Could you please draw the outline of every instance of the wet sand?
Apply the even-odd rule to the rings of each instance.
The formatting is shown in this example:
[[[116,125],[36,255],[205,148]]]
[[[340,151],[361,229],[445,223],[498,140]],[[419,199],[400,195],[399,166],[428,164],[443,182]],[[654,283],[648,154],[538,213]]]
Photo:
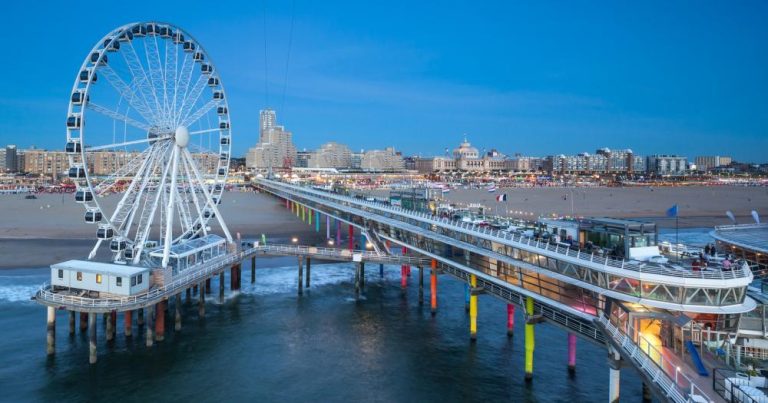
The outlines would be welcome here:
[[[23,195],[0,195],[0,268],[44,267],[59,261],[86,257],[95,244],[96,225],[84,223],[84,208],[74,202],[72,194],[42,194],[35,200],[26,200]],[[323,242],[325,233],[318,234],[295,217],[274,198],[263,194],[248,192],[226,192],[223,197],[220,211],[233,237],[239,233],[242,239],[259,238],[265,233],[268,241],[284,243],[296,235],[304,244],[315,244]],[[106,211],[111,211],[119,200],[120,195],[112,195],[99,200]],[[218,224],[211,220],[212,232],[221,234]]]

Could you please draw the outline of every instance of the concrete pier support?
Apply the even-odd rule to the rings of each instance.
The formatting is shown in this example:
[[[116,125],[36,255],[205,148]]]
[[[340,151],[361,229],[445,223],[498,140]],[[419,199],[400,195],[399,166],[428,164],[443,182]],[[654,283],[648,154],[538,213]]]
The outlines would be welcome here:
[[[124,312],[124,333],[126,337],[132,337],[132,311],[129,310]]]
[[[107,336],[109,341],[114,340],[115,338],[117,327],[117,313],[116,311],[112,311],[110,312],[108,328],[110,328],[110,335]]]
[[[433,259],[431,263],[430,286],[431,308],[431,315],[435,316],[437,312],[438,303],[437,294],[437,260]]]
[[[86,332],[88,327],[88,313],[86,312],[80,312],[80,320],[79,327],[81,332]]]
[[[76,316],[74,311],[70,311],[68,312],[69,326],[69,335],[72,336],[75,334],[76,322]]]
[[[136,310],[137,312],[137,326],[141,327],[142,326],[144,325],[144,309],[142,308],[140,308]]]
[[[201,292],[205,286],[204,282],[200,284],[201,289],[200,298],[199,296],[198,305],[198,311],[200,319],[205,317],[205,292]]]
[[[360,264],[363,262],[359,262],[355,267],[355,299],[358,300],[360,296],[361,287],[360,274],[361,276]]]
[[[255,257],[251,257],[251,282],[252,284],[255,283],[256,277],[256,272],[255,274],[256,266],[256,259]]]
[[[609,380],[609,397],[608,401],[611,403],[618,403],[620,394],[620,378],[621,358],[619,353],[611,346],[609,346],[608,351]]]
[[[105,337],[107,342],[111,342],[114,338],[114,325],[111,319],[111,313],[109,313],[104,316],[106,327],[105,333]]]
[[[418,265],[419,279],[418,298],[418,302],[420,306],[422,306],[424,302],[424,271],[423,267],[419,266]]]
[[[146,338],[145,342],[147,347],[152,347],[154,342],[154,326],[153,319],[154,321],[153,315],[154,307],[148,307],[146,310],[146,319],[145,334]]]
[[[298,295],[301,296],[303,295],[303,262],[304,258],[300,255],[298,258]]]
[[[306,258],[306,273],[305,286],[308,290],[310,288],[311,278],[311,261],[309,256],[307,257]]]
[[[55,355],[55,327],[56,311],[54,307],[47,307],[47,335],[46,339],[47,349],[47,355]]]
[[[515,309],[514,305],[510,304],[507,304],[507,336],[511,338],[512,336],[513,338],[514,330],[514,317]]]
[[[354,250],[354,226],[351,224],[349,224],[348,229],[348,248],[350,251]]]
[[[181,306],[181,295],[180,293],[175,295],[175,301],[174,306],[175,310],[174,315],[174,330],[176,331],[180,331],[182,327]]]
[[[401,289],[404,294],[407,287],[407,282],[406,267],[405,265],[401,265]]]
[[[97,361],[97,355],[96,332],[96,319],[97,321],[96,313],[88,313],[88,324],[89,346],[89,363],[94,365]]]
[[[385,277],[384,276],[384,264],[382,263],[380,263],[379,268],[379,273],[381,278]]]
[[[365,264],[362,260],[359,264],[360,270],[360,285],[361,289],[364,289],[366,280],[365,279]]]
[[[191,303],[191,288],[187,288],[186,291],[186,300],[185,300],[187,304]]]
[[[205,280],[205,293],[207,294],[211,294],[212,290],[211,289],[211,279],[210,277]]]
[[[477,338],[477,330],[478,296],[470,291],[469,300],[470,331],[470,341],[475,342]],[[467,285],[471,288],[475,288],[477,285],[477,281],[476,277],[473,273],[470,277],[470,283]]]
[[[225,275],[224,271],[223,271],[219,273],[219,298],[221,302],[223,302],[225,297],[224,295],[225,293]]]
[[[155,305],[156,309],[155,324],[155,340],[159,342],[164,341],[165,323],[165,307],[167,303],[166,301],[160,301]],[[205,295],[201,291],[201,296]]]
[[[235,291],[240,289],[240,282],[241,268],[239,264],[237,264],[232,266],[231,271],[231,280],[230,278],[231,286],[231,291]]]
[[[651,403],[652,401],[652,396],[651,391],[647,384],[644,381],[642,384],[642,402],[645,403]]]
[[[568,373],[572,375],[575,374],[576,364],[576,335],[572,333],[568,333]]]
[[[470,291],[471,287],[469,283],[465,283],[464,285],[465,303],[465,310],[468,314],[470,310]]]
[[[533,377],[533,356],[535,347],[534,332],[534,323],[533,319],[534,311],[534,301],[532,297],[526,297],[525,306],[526,315],[525,334],[525,378],[526,382],[531,382]]]

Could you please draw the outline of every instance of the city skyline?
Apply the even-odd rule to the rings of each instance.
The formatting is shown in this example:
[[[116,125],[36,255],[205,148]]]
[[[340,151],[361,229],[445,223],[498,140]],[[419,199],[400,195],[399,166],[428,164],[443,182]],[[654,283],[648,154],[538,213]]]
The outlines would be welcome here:
[[[297,1],[294,14],[291,4],[266,4],[266,27],[263,4],[241,4],[221,10],[217,18],[199,18],[205,7],[177,7],[161,4],[100,16],[89,14],[89,23],[74,31],[69,24],[85,8],[51,4],[49,13],[38,13],[19,4],[9,4],[9,12],[18,15],[7,27],[29,40],[44,39],[37,27],[45,26],[61,34],[47,51],[50,60],[41,64],[37,49],[7,37],[0,40],[16,58],[15,80],[7,82],[0,108],[0,143],[54,149],[63,147],[66,104],[77,67],[86,55],[92,42],[113,26],[133,20],[171,20],[197,34],[216,61],[230,97],[234,154],[241,156],[258,141],[258,110],[271,107],[277,110],[281,122],[292,131],[298,149],[315,149],[329,140],[349,145],[354,150],[394,146],[406,155],[440,155],[466,134],[476,147],[526,155],[575,154],[600,147],[633,148],[638,154],[729,155],[738,161],[765,162],[764,151],[768,145],[768,88],[766,43],[758,38],[768,36],[768,27],[759,23],[768,11],[764,3],[748,2],[737,5],[686,3],[670,4],[562,6],[552,13],[546,5],[491,4],[467,14],[468,3],[455,3],[438,9],[427,5],[315,4]]]

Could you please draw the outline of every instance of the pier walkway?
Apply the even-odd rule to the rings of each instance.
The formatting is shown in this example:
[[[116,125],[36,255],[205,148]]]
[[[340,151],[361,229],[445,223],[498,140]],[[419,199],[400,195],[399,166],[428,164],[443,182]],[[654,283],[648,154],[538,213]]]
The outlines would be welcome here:
[[[752,310],[756,303],[746,296],[746,288],[754,277],[748,266],[737,267],[732,270],[711,270],[693,271],[675,264],[648,263],[602,257],[574,248],[553,244],[518,233],[504,232],[381,203],[272,180],[260,179],[256,188],[274,195],[302,219],[313,218],[318,230],[324,216],[328,234],[348,231],[347,238],[353,240],[355,230],[366,239],[391,252],[395,246],[433,260],[432,268],[467,282],[471,300],[484,292],[508,303],[508,313],[518,306],[526,311],[526,379],[533,376],[533,325],[544,320],[569,332],[569,357],[571,337],[576,336],[606,346],[610,354],[610,402],[618,399],[619,369],[622,362],[636,367],[643,376],[645,384],[661,399],[678,402],[718,399],[704,383],[712,380],[701,378],[686,365],[671,373],[649,348],[640,348],[644,337],[629,324],[618,325],[620,317],[633,316],[637,320],[665,322],[665,326],[675,326],[674,318],[684,313],[736,314]],[[470,302],[471,336],[477,331],[476,321],[477,307]],[[633,312],[634,307],[648,307]]]

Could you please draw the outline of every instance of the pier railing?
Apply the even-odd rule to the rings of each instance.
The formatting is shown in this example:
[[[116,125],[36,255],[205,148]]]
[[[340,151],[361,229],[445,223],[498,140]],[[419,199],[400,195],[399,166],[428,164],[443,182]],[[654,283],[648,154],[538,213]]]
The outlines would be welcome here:
[[[162,299],[175,294],[225,269],[230,265],[242,261],[250,250],[248,250],[216,258],[204,263],[203,267],[164,286],[150,289],[147,293],[138,295],[121,297],[115,296],[104,298],[90,298],[53,292],[51,286],[47,283],[43,284],[36,294],[36,299],[48,305],[57,306],[66,306],[75,310],[79,308],[91,311],[103,311],[135,309],[151,305]]]
[[[697,272],[675,264],[646,263],[615,259],[584,252],[580,250],[549,243],[520,233],[513,233],[452,219],[436,217],[434,215],[389,205],[374,201],[370,201],[294,185],[261,179],[261,182],[280,190],[291,189],[295,196],[304,197],[308,194],[322,199],[344,202],[348,204],[378,210],[391,215],[398,215],[401,221],[411,220],[441,227],[454,231],[515,247],[532,252],[539,253],[555,258],[569,258],[575,263],[598,270],[615,273],[615,269],[632,271],[640,273],[687,278],[727,280],[752,277],[752,273],[748,266],[738,266],[730,270],[703,269]]]
[[[690,401],[696,401],[693,396],[701,396],[709,402],[713,401],[709,397],[691,378],[681,371],[679,367],[665,358],[664,354],[654,347],[648,339],[638,333],[637,342],[629,335],[613,325],[607,317],[599,315],[597,320],[604,328],[607,334],[623,351],[629,357],[633,360],[636,368],[641,371],[660,388],[661,388],[670,400],[682,403]],[[631,326],[627,333],[635,333]]]
[[[389,255],[372,251],[365,251],[336,248],[318,247],[299,245],[268,245],[257,246],[246,252],[248,256],[259,253],[265,254],[284,255],[298,255],[311,256],[323,259],[332,260],[353,260],[354,255],[359,255],[362,261],[367,261],[379,263],[421,265],[429,265],[431,260],[413,256],[393,255]]]

